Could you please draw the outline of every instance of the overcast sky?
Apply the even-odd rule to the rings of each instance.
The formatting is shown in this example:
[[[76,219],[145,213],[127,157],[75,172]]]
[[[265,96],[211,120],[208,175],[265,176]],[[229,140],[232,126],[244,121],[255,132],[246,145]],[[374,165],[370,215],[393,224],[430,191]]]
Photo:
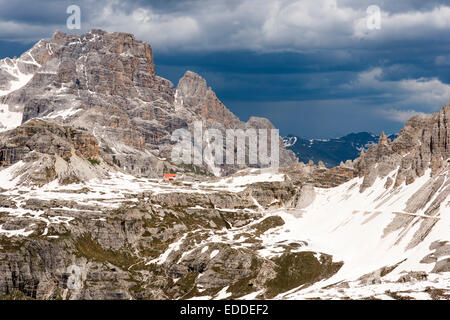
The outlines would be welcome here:
[[[389,133],[397,132],[408,118],[414,114],[435,112],[450,99],[450,0],[197,0],[135,0],[131,1],[101,0],[38,0],[0,0],[0,57],[19,55],[41,38],[49,38],[56,29],[71,33],[82,33],[94,28],[133,33],[139,39],[148,41],[153,47],[158,74],[176,83],[186,70],[195,71],[205,78],[221,100],[245,122],[251,115],[268,117],[285,135],[290,133],[309,138],[337,137],[351,132],[368,131],[379,133],[383,130]],[[66,26],[66,9],[71,3],[81,7],[81,30],[68,30]],[[374,4],[381,9],[381,29],[367,28],[367,7]]]

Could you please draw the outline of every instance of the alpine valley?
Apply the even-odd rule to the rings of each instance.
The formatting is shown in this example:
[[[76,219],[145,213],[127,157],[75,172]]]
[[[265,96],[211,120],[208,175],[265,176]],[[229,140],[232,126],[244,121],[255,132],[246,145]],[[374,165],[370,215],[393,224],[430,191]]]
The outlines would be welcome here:
[[[450,299],[450,104],[444,105],[438,113],[412,117],[393,140],[383,134],[369,145],[362,141],[356,154],[317,165],[298,161],[292,149],[279,142],[280,170],[265,169],[261,162],[251,167],[227,164],[216,166],[210,158],[201,165],[180,165],[169,160],[174,144],[170,136],[175,129],[191,129],[196,121],[222,132],[227,129],[274,129],[269,120],[255,117],[243,122],[224,106],[201,76],[188,70],[175,87],[171,82],[156,75],[151,46],[129,34],[93,30],[83,35],[68,35],[57,31],[49,41],[41,40],[18,58],[0,60],[0,298],[5,299],[392,299]],[[162,180],[166,173],[177,174],[174,181]]]

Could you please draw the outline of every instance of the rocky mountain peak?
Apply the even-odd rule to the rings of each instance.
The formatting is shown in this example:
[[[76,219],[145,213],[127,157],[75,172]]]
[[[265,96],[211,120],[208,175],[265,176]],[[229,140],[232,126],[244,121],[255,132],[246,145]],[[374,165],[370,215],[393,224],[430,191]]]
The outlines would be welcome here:
[[[380,137],[377,145],[389,145],[391,141],[388,138],[384,131],[383,131]]]
[[[51,38],[50,43],[61,45],[64,45],[67,39],[67,34],[59,30],[56,30],[53,34]]]
[[[360,158],[363,158],[365,156],[365,152],[363,148],[361,151]]]
[[[239,126],[240,122],[239,118],[235,116],[232,112],[228,110],[218,98],[211,88],[207,86],[207,81],[197,74],[191,71],[187,71],[183,77],[179,82],[176,89],[176,106],[180,107],[181,106],[197,114],[199,114],[205,119],[211,121],[220,123],[226,126],[234,127]]]
[[[201,96],[205,95],[208,89],[206,80],[199,75],[194,72],[190,71],[186,71],[184,75],[179,81],[177,86],[177,90],[179,94],[185,97]]]
[[[7,129],[13,128],[31,119],[36,118],[79,129],[92,133],[98,141],[101,150],[105,152],[105,159],[134,174],[159,176],[169,167],[175,170],[169,160],[174,142],[170,140],[172,133],[177,129],[183,128],[190,129],[192,124],[197,121],[204,123],[205,128],[213,127],[222,130],[229,128],[248,128],[249,124],[242,122],[223,104],[201,76],[189,70],[179,82],[176,90],[171,82],[156,75],[152,49],[148,43],[138,40],[131,34],[114,32],[110,33],[100,30],[93,30],[83,35],[69,35],[57,30],[53,35],[49,43],[41,41],[34,47],[42,48],[42,52],[35,50],[38,58],[26,83],[16,90],[10,91],[1,98],[0,107],[5,106],[16,119],[16,124]],[[281,143],[280,158],[280,165],[290,164],[295,158],[291,152],[286,151]],[[259,126],[273,127],[268,120],[259,122]],[[239,169],[235,167],[223,169],[223,174]],[[206,163],[204,169],[210,169]]]
[[[396,170],[395,181],[394,186],[398,186],[404,183],[409,184],[415,181],[416,178],[424,175],[428,169],[432,176],[443,170],[447,170],[447,160],[450,155],[450,103],[442,107],[438,113],[427,115],[417,115],[408,120],[396,139],[392,143],[384,136],[382,136],[377,146],[369,149],[365,155],[361,155],[357,162],[357,165],[360,175],[365,177],[364,189],[372,185],[377,177],[384,177],[389,173]]]
[[[247,125],[250,127],[258,129],[275,129],[275,128],[271,122],[266,118],[261,117],[251,116],[247,122]]]

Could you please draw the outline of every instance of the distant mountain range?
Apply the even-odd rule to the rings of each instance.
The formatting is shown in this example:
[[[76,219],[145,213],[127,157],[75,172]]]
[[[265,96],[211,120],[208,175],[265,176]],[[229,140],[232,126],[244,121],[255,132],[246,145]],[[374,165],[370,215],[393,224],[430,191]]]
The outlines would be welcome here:
[[[341,161],[352,160],[356,159],[364,148],[365,152],[371,145],[377,145],[380,136],[369,132],[360,132],[358,133],[351,133],[340,138],[326,139],[305,139],[292,135],[283,138],[286,148],[293,151],[301,162],[308,163],[311,159],[315,163],[321,161],[328,167],[338,166]],[[397,134],[392,134],[387,137],[392,141],[397,138]]]

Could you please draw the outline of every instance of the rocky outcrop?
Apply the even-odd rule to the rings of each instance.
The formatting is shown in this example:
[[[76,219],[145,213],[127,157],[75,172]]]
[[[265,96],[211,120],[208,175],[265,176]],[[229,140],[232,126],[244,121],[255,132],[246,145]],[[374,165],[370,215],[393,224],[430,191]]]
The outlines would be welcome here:
[[[99,155],[99,149],[97,140],[90,134],[86,132],[72,129],[71,127],[66,127],[36,119],[27,122],[23,125],[17,128],[0,135],[0,162],[2,166],[9,166],[25,158],[29,153],[34,152],[50,155],[56,155],[67,160],[74,154],[86,159],[96,159]]]
[[[37,119],[32,119],[15,129],[0,134],[0,168],[6,168],[22,162],[22,166],[14,171],[17,177],[21,176],[20,183],[42,185],[57,179],[62,183],[68,183],[84,181],[94,178],[100,178],[105,176],[108,170],[115,170],[112,162],[108,164],[101,156],[97,140],[94,136],[85,131],[74,129],[68,126],[63,126]]]
[[[183,187],[182,191],[176,191],[177,185],[166,185],[167,192],[141,192],[134,190],[121,200],[121,190],[114,199],[101,193],[109,192],[99,184],[100,192],[90,189],[97,184],[87,184],[81,189],[67,186],[44,197],[39,193],[22,197],[21,193],[14,197],[0,196],[0,296],[34,299],[180,299],[203,295],[216,296],[228,286],[228,296],[235,298],[261,290],[260,298],[270,298],[295,286],[306,284],[331,276],[342,264],[333,262],[329,256],[310,253],[290,252],[296,247],[278,248],[286,251],[281,258],[267,258],[256,253],[261,247],[260,236],[285,224],[280,216],[263,217],[264,209],[271,209],[275,198],[281,206],[289,203],[297,189],[288,182],[254,184],[242,193],[210,190],[205,184],[200,192],[188,192],[189,186]],[[63,136],[62,127],[47,124],[47,130]],[[239,244],[229,243],[227,231],[232,229],[235,234],[232,238],[240,239]],[[16,212],[28,212],[26,216],[7,214],[8,208]],[[118,198],[121,206],[111,208],[111,203]],[[286,274],[287,269],[296,271],[293,279]],[[7,237],[9,233],[20,232],[22,236]],[[42,126],[42,121],[31,120],[26,124],[35,122]],[[104,179],[103,183],[108,186],[112,181]]]
[[[228,110],[216,96],[212,89],[208,87],[206,81],[196,73],[189,71],[188,70],[180,80],[177,86],[175,96],[175,108],[185,108],[195,114],[201,115],[205,120],[219,123],[228,128],[240,127],[241,121],[235,115]]]
[[[301,186],[306,184],[322,188],[328,188],[335,187],[352,179],[357,176],[357,171],[354,167],[354,163],[350,161],[341,164],[340,166],[329,169],[322,165],[315,165],[311,160],[310,163],[306,164],[299,162],[281,170],[282,172],[287,174],[294,185],[299,185]]]
[[[370,148],[366,153],[362,153],[359,159],[356,160],[356,166],[359,176],[364,176],[364,182],[361,190],[371,186],[377,177],[383,178],[395,170],[395,179],[392,186],[397,187],[404,183],[409,184],[415,181],[415,179],[424,175],[428,169],[433,177],[439,172],[446,167],[448,159],[450,155],[450,102],[437,113],[428,115],[418,115],[408,120],[404,127],[400,132],[398,138],[392,142],[383,134],[380,138],[378,145]]]

